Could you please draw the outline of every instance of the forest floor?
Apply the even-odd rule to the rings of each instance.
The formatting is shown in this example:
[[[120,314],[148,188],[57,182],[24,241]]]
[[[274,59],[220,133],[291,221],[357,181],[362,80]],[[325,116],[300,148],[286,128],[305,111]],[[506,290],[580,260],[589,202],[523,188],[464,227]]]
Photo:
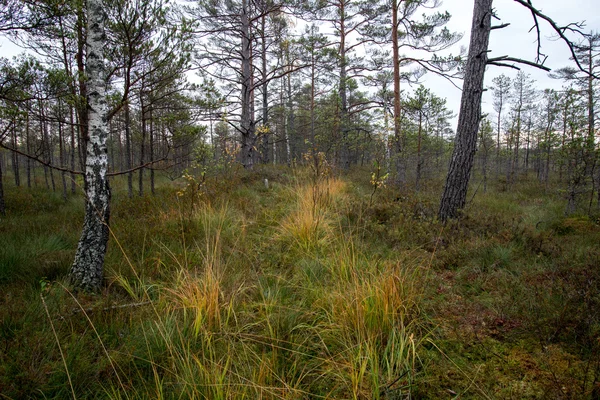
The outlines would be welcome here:
[[[443,181],[430,180],[419,193],[374,186],[369,171],[363,170],[339,177],[308,169],[268,168],[250,174],[234,170],[204,179],[192,176],[173,182],[161,181],[154,196],[128,198],[123,181],[114,181],[109,250],[106,261],[106,287],[97,295],[71,293],[65,277],[73,259],[83,218],[83,201],[79,195],[63,201],[60,195],[40,189],[5,187],[8,216],[0,220],[0,398],[235,399],[600,399],[600,226],[597,217],[564,215],[565,201],[558,189],[546,189],[532,178],[507,189],[502,183],[491,185],[486,194],[479,187],[461,220],[442,225],[435,218]]]

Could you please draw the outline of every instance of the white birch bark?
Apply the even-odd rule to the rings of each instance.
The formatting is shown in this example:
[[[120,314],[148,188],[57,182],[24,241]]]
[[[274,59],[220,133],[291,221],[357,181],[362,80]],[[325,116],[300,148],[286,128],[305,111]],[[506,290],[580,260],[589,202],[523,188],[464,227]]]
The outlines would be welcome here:
[[[99,0],[87,0],[88,25],[87,30],[87,61],[86,68],[88,96],[87,105],[89,132],[89,138],[86,145],[85,182],[85,194],[86,198],[84,226],[70,274],[71,283],[77,288],[86,291],[98,291],[102,285],[104,260],[109,236],[108,228],[110,193],[107,177],[108,162],[107,141],[108,134],[106,90],[106,75],[103,50],[105,43],[103,2]]]

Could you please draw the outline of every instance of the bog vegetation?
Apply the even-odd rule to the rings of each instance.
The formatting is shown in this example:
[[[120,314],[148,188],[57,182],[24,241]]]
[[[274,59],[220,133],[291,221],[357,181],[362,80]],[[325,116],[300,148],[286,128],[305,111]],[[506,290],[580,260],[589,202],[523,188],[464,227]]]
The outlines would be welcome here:
[[[520,180],[509,192],[505,183],[494,183],[476,193],[463,219],[443,226],[434,219],[442,180],[430,178],[419,193],[374,186],[371,172],[367,167],[339,177],[324,166],[318,172],[311,168],[269,167],[256,172],[232,171],[201,177],[190,172],[186,181],[158,180],[155,196],[127,198],[126,179],[113,180],[114,202],[105,287],[99,295],[74,294],[64,277],[71,264],[83,214],[81,197],[69,197],[68,201],[44,189],[7,187],[7,216],[1,225],[0,389],[5,398],[249,398],[280,399],[319,398],[394,399],[417,398],[596,398],[600,373],[600,274],[598,270],[600,230],[598,220],[583,213],[564,216],[565,198],[553,183],[547,187],[532,178]]]

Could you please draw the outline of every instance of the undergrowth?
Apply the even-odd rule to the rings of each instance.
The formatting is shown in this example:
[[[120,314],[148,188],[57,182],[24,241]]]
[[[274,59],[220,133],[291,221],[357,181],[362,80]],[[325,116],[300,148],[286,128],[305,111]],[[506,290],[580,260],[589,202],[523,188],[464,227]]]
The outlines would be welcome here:
[[[83,212],[81,197],[73,196],[66,201],[43,190],[6,187],[8,214],[0,226],[0,392],[4,398],[227,399],[284,399],[535,398],[594,399],[600,397],[600,249],[600,226],[589,216],[564,217],[562,199],[525,184],[511,192],[493,189],[476,195],[462,219],[442,226],[435,218],[439,187],[425,184],[419,193],[407,193],[382,185],[373,190],[370,172],[357,170],[348,176],[337,176],[316,156],[309,168],[265,168],[253,173],[238,172],[224,181],[217,176],[188,174],[180,183],[160,182],[155,196],[128,198],[124,182],[115,181],[109,252],[106,259],[106,285],[101,295],[71,294],[65,279],[76,246]]]

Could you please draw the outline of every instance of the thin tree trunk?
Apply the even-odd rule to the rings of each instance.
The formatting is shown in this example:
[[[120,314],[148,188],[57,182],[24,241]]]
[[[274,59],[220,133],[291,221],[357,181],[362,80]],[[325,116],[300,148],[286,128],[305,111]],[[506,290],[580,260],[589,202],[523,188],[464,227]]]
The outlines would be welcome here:
[[[288,114],[286,127],[287,145],[286,149],[288,154],[288,162],[298,159],[300,154],[295,123],[295,113],[292,94],[291,74],[287,74],[286,78],[287,98],[287,110]]]
[[[269,125],[268,100],[267,64],[266,24],[266,15],[261,16],[261,36],[262,46],[261,50],[262,76],[262,84],[261,88],[262,100],[262,121],[263,129],[261,133],[262,136],[261,141],[261,149],[262,161],[265,165],[271,162],[270,153],[270,138],[271,134]]]
[[[39,117],[40,127],[39,125],[40,132],[40,136],[42,141],[41,145],[41,149],[43,156],[44,161],[48,163],[50,162],[49,157],[49,149],[47,129],[47,124],[44,111],[43,105],[40,99],[39,104]],[[49,174],[49,169],[47,165],[43,165],[44,175],[45,184],[47,189],[50,189]]]
[[[144,103],[142,90],[140,93],[140,97],[141,119],[141,135],[140,158],[140,166],[144,165],[145,159],[145,152],[146,130],[146,107]],[[138,183],[138,194],[140,197],[143,196],[143,181],[144,169],[142,166],[139,170]],[[144,85],[142,79],[142,87]]]
[[[19,156],[16,152],[12,152],[12,164],[15,183],[15,186],[20,187],[21,183],[20,179]],[[18,144],[16,127],[14,126],[13,125],[12,145],[14,149],[18,149]]]
[[[0,215],[4,216],[5,214],[6,216],[6,209],[4,197],[3,182],[3,173],[2,166],[3,154],[0,153]]]
[[[25,125],[26,133],[26,149],[28,154],[31,154],[30,135],[30,125],[29,112],[27,112],[26,115],[26,127]],[[27,188],[31,188],[32,184],[32,180],[31,161],[28,157],[26,160]]]
[[[313,153],[313,155],[316,155],[316,146],[315,123],[315,96],[316,74],[315,56],[314,51],[314,44],[311,49],[311,93],[310,116],[310,132],[311,150]]]
[[[59,146],[59,162],[61,167],[64,167],[65,163],[64,144],[63,139],[64,139],[63,135],[62,122],[62,111],[59,116],[58,126]],[[66,171],[61,171],[62,191],[63,198],[66,202],[67,198],[67,192]],[[58,106],[61,107],[61,105]]]
[[[340,27],[340,45],[339,50],[340,64],[339,93],[341,110],[340,117],[340,161],[342,168],[347,169],[349,168],[351,163],[350,156],[349,120],[347,92],[347,69],[346,42],[345,5],[344,1],[339,3]]]
[[[74,109],[70,108],[69,112],[70,120],[70,128],[71,138],[70,136],[71,143],[71,147],[70,160],[71,170],[75,172],[75,157],[76,151],[75,128],[75,124],[73,114]],[[71,193],[74,194],[76,193],[76,176],[72,171],[71,175]]]
[[[395,179],[396,183],[400,185],[404,185],[406,181],[406,172],[403,163],[403,142],[401,128],[401,99],[399,53],[398,22],[398,14],[399,0],[392,0],[392,41],[393,51],[394,83],[394,150],[395,154],[393,155],[394,159]]]
[[[529,171],[529,167],[530,147],[530,130],[528,129],[526,133],[527,133],[525,147],[524,168],[524,173],[527,178]]]
[[[145,149],[146,131],[145,120],[144,116],[142,116],[141,129],[142,132],[140,150],[140,166],[145,163]],[[144,172],[144,167],[140,167],[139,171],[138,180],[138,194],[141,198],[144,193],[143,185],[144,179],[143,180]],[[144,115],[144,113],[142,110],[142,115]]]
[[[415,190],[418,192],[420,189],[420,184],[422,169],[422,157],[421,153],[422,141],[422,120],[423,116],[421,112],[419,114],[418,141],[417,146],[417,162],[416,177],[416,181]]]
[[[496,166],[495,170],[496,174],[496,181],[498,180],[500,172],[500,143],[501,121],[501,116],[503,105],[503,97],[505,93],[501,92],[501,97],[499,101],[497,121],[497,130],[496,153]]]
[[[515,184],[519,171],[519,155],[520,145],[521,123],[521,112],[519,107],[517,118],[517,124],[515,132],[515,139],[513,151],[514,151],[513,158],[513,163],[511,171],[511,184]]]
[[[241,130],[242,139],[241,152],[241,162],[245,169],[253,169],[256,137],[255,132],[255,122],[252,115],[253,91],[252,50],[249,14],[248,9],[248,0],[242,0],[241,28],[242,34],[241,46],[242,68],[241,74],[242,80],[241,103],[242,101]]]
[[[153,115],[153,111],[151,106],[149,112],[150,113],[149,120],[149,160],[150,162],[154,161],[154,134]],[[150,182],[151,194],[155,196],[155,172],[153,167],[150,167]]]
[[[132,156],[131,135],[131,131],[130,127],[131,123],[129,102],[127,101],[124,106],[125,128],[125,141],[126,143],[125,148],[126,156],[125,154],[126,164],[126,169],[130,171],[127,175],[128,194],[129,198],[133,198],[133,172],[131,172],[132,166]]]

